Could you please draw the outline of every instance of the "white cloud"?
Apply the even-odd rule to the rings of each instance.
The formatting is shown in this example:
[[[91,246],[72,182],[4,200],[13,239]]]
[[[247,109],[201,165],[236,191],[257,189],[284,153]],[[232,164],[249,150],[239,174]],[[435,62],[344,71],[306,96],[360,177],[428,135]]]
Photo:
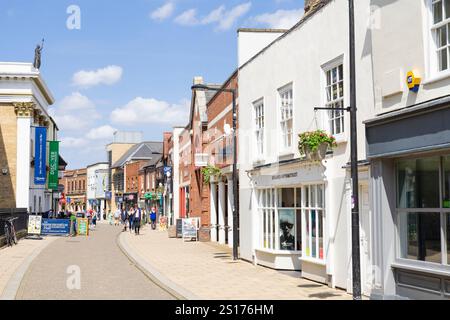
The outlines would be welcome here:
[[[112,65],[104,68],[93,71],[89,71],[81,70],[74,74],[72,80],[74,85],[80,87],[87,88],[95,86],[102,84],[107,85],[112,85],[118,82],[121,78],[123,73],[123,69],[119,66]]]
[[[265,25],[269,28],[280,29],[289,29],[299,22],[302,17],[304,13],[304,9],[292,10],[279,10],[273,13],[267,13],[263,14],[250,18],[250,21],[253,23]]]
[[[107,139],[112,140],[114,132],[118,130],[108,125],[105,125],[100,127],[92,129],[86,134],[86,138],[93,140],[100,140]]]
[[[235,24],[238,19],[246,14],[250,10],[251,6],[251,2],[247,2],[236,6],[231,9],[232,10],[227,11],[225,6],[223,5],[211,11],[209,14],[202,18],[197,17],[197,9],[191,9],[184,12],[182,14],[175,18],[175,23],[186,26],[205,25],[216,23],[217,25],[217,30],[223,30],[221,31],[229,30]]]
[[[116,109],[111,113],[111,120],[113,123],[130,126],[140,124],[179,124],[180,120],[187,122],[189,111],[189,101],[186,100],[182,101],[178,104],[171,104],[167,102],[154,99],[146,99],[141,97],[137,97],[124,106]]]
[[[197,10],[195,9],[191,9],[184,12],[175,18],[175,22],[178,24],[186,26],[196,25],[199,24],[199,21],[196,16],[197,14]]]
[[[97,112],[95,104],[87,97],[78,92],[75,92],[70,95],[63,98],[56,106],[49,109],[49,113],[55,120],[61,132],[70,131],[79,131],[90,127],[100,118],[100,114]]]
[[[150,14],[151,19],[161,21],[166,19],[170,17],[173,13],[175,9],[175,7],[174,3],[170,2],[168,2],[154,11]]]

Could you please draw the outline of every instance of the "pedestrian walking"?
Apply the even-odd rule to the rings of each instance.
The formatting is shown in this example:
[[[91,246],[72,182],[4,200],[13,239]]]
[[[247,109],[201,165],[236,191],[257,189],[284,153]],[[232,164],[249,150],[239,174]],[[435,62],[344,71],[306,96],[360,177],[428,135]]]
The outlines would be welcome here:
[[[156,228],[156,209],[153,207],[152,207],[150,215],[151,225],[153,230],[157,229]]]
[[[134,213],[135,215],[134,208],[131,206],[128,211],[128,218],[130,233],[133,231]]]
[[[121,211],[119,207],[115,212],[114,217],[114,224],[115,226],[119,226],[120,225],[120,221]]]
[[[133,224],[134,222],[135,235],[139,235],[141,223],[142,215],[141,207],[140,209],[136,203],[135,208],[134,219]]]
[[[92,218],[92,220],[93,228],[96,229],[97,221],[97,213],[94,212]]]
[[[112,211],[109,211],[108,216],[108,220],[110,225],[113,225],[113,221],[111,220],[113,220],[113,216],[111,212]]]
[[[121,209],[121,217],[123,228],[123,232],[126,232],[127,231],[128,217],[127,211],[123,209],[122,211]]]
[[[77,219],[75,214],[73,212],[70,216],[70,235],[71,237],[76,236],[77,228],[76,223],[76,219]]]

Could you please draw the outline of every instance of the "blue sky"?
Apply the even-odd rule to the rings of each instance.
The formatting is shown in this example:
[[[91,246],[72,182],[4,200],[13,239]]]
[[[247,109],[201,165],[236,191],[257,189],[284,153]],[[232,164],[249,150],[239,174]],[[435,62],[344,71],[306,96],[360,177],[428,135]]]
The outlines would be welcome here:
[[[0,5],[0,61],[32,62],[36,44],[45,36],[41,72],[56,100],[50,111],[60,127],[61,152],[71,168],[82,167],[106,159],[104,144],[111,142],[113,130],[134,130],[143,131],[145,140],[162,140],[162,131],[170,131],[173,125],[186,125],[191,82],[194,76],[201,75],[207,82],[221,83],[233,72],[237,65],[236,42],[236,31],[237,27],[286,28],[291,26],[302,16],[303,0],[116,0],[38,0],[1,0]],[[80,11],[80,29],[68,29],[67,20],[73,16],[67,12],[70,5],[76,5]]]

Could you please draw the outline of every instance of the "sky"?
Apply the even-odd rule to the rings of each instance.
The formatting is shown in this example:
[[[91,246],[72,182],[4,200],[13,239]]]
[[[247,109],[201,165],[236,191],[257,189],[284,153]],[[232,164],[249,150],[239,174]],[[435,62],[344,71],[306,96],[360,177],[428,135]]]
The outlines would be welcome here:
[[[145,141],[162,141],[162,132],[172,130],[172,126],[187,125],[191,92],[190,87],[195,76],[202,76],[207,83],[223,83],[237,67],[237,28],[243,27],[262,28],[290,28],[303,16],[303,0],[74,0],[0,0],[0,61],[16,62],[33,62],[35,46],[45,37],[42,59],[41,73],[55,99],[55,104],[48,109],[60,128],[61,154],[68,163],[68,169],[82,168],[94,163],[106,160],[105,145],[111,142],[114,130],[143,131]]]

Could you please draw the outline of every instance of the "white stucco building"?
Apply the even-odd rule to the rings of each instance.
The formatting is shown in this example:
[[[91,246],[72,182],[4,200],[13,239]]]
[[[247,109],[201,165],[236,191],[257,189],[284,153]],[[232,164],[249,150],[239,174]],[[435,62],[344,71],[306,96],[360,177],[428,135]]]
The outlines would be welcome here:
[[[106,204],[106,192],[108,191],[109,179],[109,166],[108,162],[103,162],[99,163],[93,164],[87,167],[87,188],[86,190],[87,208],[93,210],[97,212],[106,212],[107,207]],[[102,217],[103,220],[103,214]]]
[[[304,277],[352,292],[351,251],[351,187],[350,170],[347,166],[350,160],[350,146],[349,115],[341,111],[314,111],[314,107],[336,107],[343,108],[349,106],[349,22],[347,0],[326,0],[313,7],[296,26],[282,35],[242,65],[239,70],[239,117],[240,249],[242,258],[274,269],[301,270]],[[367,44],[368,23],[370,16],[370,0],[356,1],[356,47],[358,78],[358,102],[360,119],[369,118],[367,109],[373,107],[372,72],[372,63]],[[372,280],[370,249],[369,177],[367,164],[362,161],[360,169],[361,232],[362,280],[365,294],[370,295]],[[322,129],[336,136],[338,147],[322,161],[316,162],[309,161],[300,155],[298,148],[298,133]],[[359,159],[365,159],[364,126],[359,120]],[[240,43],[239,48],[246,47]]]
[[[47,141],[57,141],[58,128],[48,112],[49,107],[54,103],[54,99],[39,70],[34,68],[32,63],[0,62],[0,135],[1,139],[0,146],[0,165],[2,172],[0,176],[0,185],[2,186],[0,194],[0,207],[7,208],[25,208],[30,212],[42,213],[50,210],[57,199],[57,194],[48,189],[48,181],[43,185],[36,185],[34,181],[35,127],[47,127]],[[48,142],[47,145],[47,156],[46,163],[48,166]]]

